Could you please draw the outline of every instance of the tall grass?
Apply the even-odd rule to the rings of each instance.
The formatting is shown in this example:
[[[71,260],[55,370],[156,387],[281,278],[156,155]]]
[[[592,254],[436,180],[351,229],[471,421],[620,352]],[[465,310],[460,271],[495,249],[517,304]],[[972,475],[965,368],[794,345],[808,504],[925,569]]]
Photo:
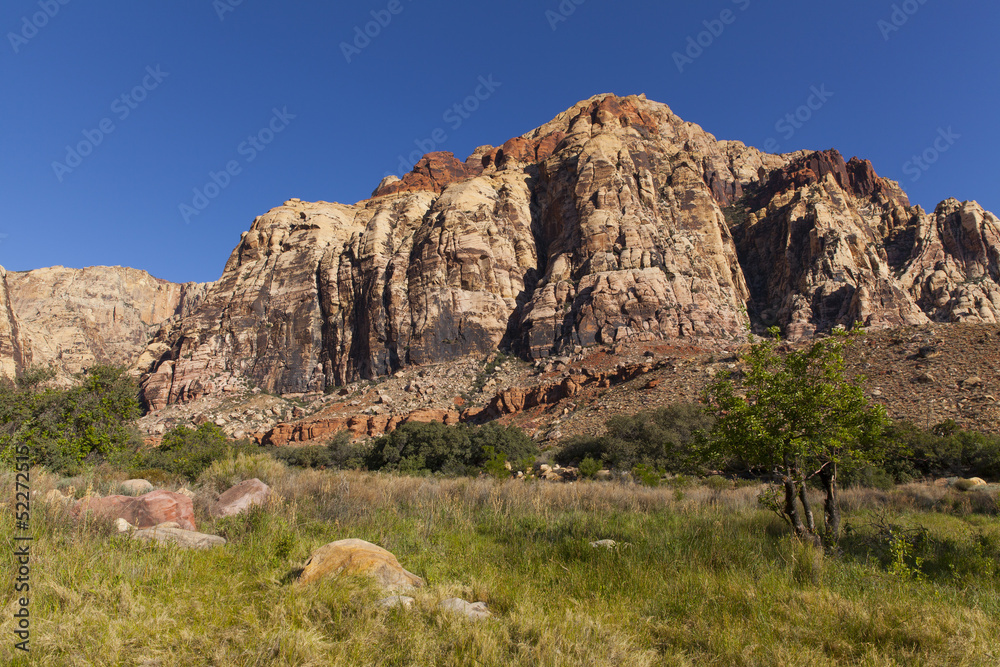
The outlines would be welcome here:
[[[826,554],[792,540],[780,519],[757,508],[757,489],[657,488],[606,483],[555,484],[466,478],[400,477],[368,473],[266,468],[278,499],[251,514],[212,521],[199,511],[199,528],[228,537],[227,547],[191,552],[126,540],[104,522],[76,523],[54,505],[34,504],[32,662],[53,665],[737,665],[928,664],[993,665],[1000,660],[1000,574],[987,563],[1000,538],[996,516],[954,510],[946,490],[907,488],[877,496],[862,490],[843,493],[850,529],[842,554]],[[406,568],[429,581],[412,609],[384,609],[375,603],[386,594],[365,581],[345,578],[306,586],[296,583],[295,574],[316,546],[347,537],[363,538],[391,550]],[[926,545],[914,543],[909,570],[893,569],[881,530],[888,525],[904,530],[926,527]],[[474,623],[437,610],[436,603],[452,595],[486,602],[496,617]],[[12,586],[6,582],[0,596],[0,664],[12,660]],[[237,465],[214,473],[259,475],[261,466]],[[13,535],[11,511],[0,512],[0,535]],[[12,558],[0,558],[0,582],[12,581]],[[948,552],[967,561],[966,571],[948,570]],[[925,554],[924,576],[910,576],[917,553]],[[594,549],[591,540],[614,539],[618,549]],[[110,478],[88,482],[97,489],[117,483]],[[35,488],[59,484],[54,478],[40,477]],[[2,477],[7,499],[12,482]]]

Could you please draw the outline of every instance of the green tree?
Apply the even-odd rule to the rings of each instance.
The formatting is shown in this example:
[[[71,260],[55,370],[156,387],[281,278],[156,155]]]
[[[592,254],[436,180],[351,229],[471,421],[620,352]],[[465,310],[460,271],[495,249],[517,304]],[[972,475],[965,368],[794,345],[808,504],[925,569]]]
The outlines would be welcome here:
[[[137,449],[142,442],[134,425],[140,414],[137,383],[122,367],[96,366],[78,376],[76,384],[68,389],[56,388],[49,385],[55,374],[51,369],[30,369],[14,382],[6,381],[0,383],[0,452],[8,452],[12,444],[24,444],[29,447],[33,461],[61,472],[76,470],[82,462],[113,458]]]
[[[776,327],[770,330],[772,338],[754,341],[742,359],[747,369],[740,379],[725,373],[719,375],[706,391],[705,400],[717,417],[710,445],[719,454],[739,457],[749,466],[775,471],[780,477],[784,492],[784,503],[775,507],[799,536],[820,536],[806,492],[806,481],[818,476],[825,492],[825,537],[834,541],[839,537],[840,515],[837,493],[839,467],[864,465],[881,460],[881,435],[888,422],[884,408],[869,403],[862,391],[863,378],[846,379],[842,352],[858,332],[835,331],[833,337],[818,340],[803,348],[780,352],[780,333]]]

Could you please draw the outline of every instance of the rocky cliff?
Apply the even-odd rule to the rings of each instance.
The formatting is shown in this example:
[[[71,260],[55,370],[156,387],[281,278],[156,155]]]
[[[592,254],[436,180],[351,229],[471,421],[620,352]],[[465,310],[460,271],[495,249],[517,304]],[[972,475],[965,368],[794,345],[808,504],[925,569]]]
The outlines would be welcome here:
[[[429,153],[404,178],[386,177],[369,199],[353,205],[292,200],[256,219],[230,257],[218,283],[178,287],[111,268],[77,272],[55,269],[9,276],[12,302],[35,362],[57,361],[70,371],[104,360],[132,361],[142,373],[145,399],[154,408],[255,386],[276,394],[317,392],[355,380],[389,375],[404,367],[485,355],[502,347],[534,360],[600,343],[661,340],[718,347],[740,342],[752,327],[781,326],[793,340],[854,322],[875,328],[943,322],[996,322],[1000,314],[1000,221],[973,202],[944,201],[932,214],[912,206],[898,184],[878,176],[871,162],[829,151],[770,155],[735,141],[722,141],[643,96],[600,95],[577,104],[548,123],[501,146],[482,146],[463,162],[450,153]],[[12,368],[14,343],[0,343]]]
[[[4,268],[0,266],[0,378],[12,379],[24,369],[29,363],[21,336],[19,323],[12,307],[8,285],[8,274]]]
[[[143,359],[150,361],[144,391],[152,408],[253,384],[273,393],[310,392],[419,365],[509,348],[525,356],[539,358],[582,346],[631,339],[741,341],[748,325],[781,325],[791,338],[800,338],[842,323],[881,327],[940,321],[994,322],[1000,314],[999,221],[974,203],[943,202],[932,215],[912,206],[897,184],[879,177],[869,161],[844,159],[835,151],[770,155],[735,141],[722,141],[642,96],[601,95],[578,104],[536,130],[498,146],[483,146],[462,162],[449,153],[429,153],[403,178],[387,177],[369,199],[352,206],[292,200],[256,219],[197,308],[161,329]]]
[[[150,328],[174,318],[182,319],[196,309],[207,286],[199,284],[180,285],[157,279],[140,270],[118,267],[94,267],[83,269],[54,267],[26,272],[12,272],[7,275],[12,309],[17,315],[25,347],[30,350],[32,364],[53,365],[64,378],[96,364],[107,363],[134,365],[145,350],[154,331]]]

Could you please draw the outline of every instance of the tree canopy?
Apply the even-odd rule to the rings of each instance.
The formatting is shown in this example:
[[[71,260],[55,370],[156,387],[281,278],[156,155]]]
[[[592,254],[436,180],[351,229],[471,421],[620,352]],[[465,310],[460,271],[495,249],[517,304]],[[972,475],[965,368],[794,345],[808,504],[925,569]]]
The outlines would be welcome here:
[[[863,391],[861,376],[849,380],[844,373],[843,350],[859,332],[835,331],[831,337],[817,340],[804,348],[781,350],[780,331],[772,327],[771,338],[754,341],[741,359],[746,369],[741,378],[722,373],[707,389],[705,399],[717,417],[711,444],[719,454],[740,457],[749,467],[777,471],[785,491],[784,505],[777,509],[800,535],[819,535],[805,491],[806,480],[819,476],[827,495],[825,507],[826,528],[823,532],[835,539],[839,529],[839,513],[836,496],[838,467],[862,465],[879,460],[882,456],[881,435],[888,422],[884,407],[870,404]],[[796,501],[797,496],[802,509],[800,514]]]

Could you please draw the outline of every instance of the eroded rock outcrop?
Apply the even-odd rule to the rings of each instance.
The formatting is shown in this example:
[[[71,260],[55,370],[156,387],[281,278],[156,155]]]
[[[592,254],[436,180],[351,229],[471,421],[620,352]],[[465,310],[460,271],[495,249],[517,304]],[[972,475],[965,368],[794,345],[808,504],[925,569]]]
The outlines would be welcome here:
[[[744,306],[748,293],[721,207],[743,193],[743,178],[776,169],[788,161],[733,142],[723,142],[641,97],[599,96],[575,106],[541,128],[500,146],[480,148],[464,163],[445,153],[427,155],[404,179],[385,179],[373,199],[351,206],[293,200],[257,219],[229,260],[225,272],[194,313],[160,332],[155,344],[163,353],[149,365],[144,394],[152,408],[237,388],[244,382],[278,393],[320,391],[329,386],[391,373],[403,366],[485,354],[504,344],[537,358],[569,346],[615,341],[628,336],[742,338],[745,328]]]
[[[303,394],[393,373],[406,366],[445,362],[507,348],[535,360],[589,345],[633,339],[728,344],[744,341],[748,327],[781,326],[789,338],[800,339],[842,324],[884,327],[943,321],[996,322],[1000,314],[1000,229],[997,218],[972,202],[946,201],[931,215],[911,205],[899,185],[878,175],[870,162],[827,151],[770,155],[736,141],[722,141],[643,96],[600,95],[577,104],[539,128],[497,146],[481,146],[463,161],[448,153],[428,153],[406,176],[385,178],[370,199],[350,205],[292,199],[255,220],[230,257],[220,281],[172,296],[162,292],[160,314],[74,306],[50,321],[38,305],[52,296],[15,297],[15,311],[32,331],[57,330],[63,343],[41,340],[40,358],[62,358],[69,368],[132,353],[153,322],[170,310],[134,365],[143,373],[143,397],[151,408],[254,387],[277,394]],[[385,431],[397,417],[381,415],[339,425],[357,433]],[[291,442],[314,435],[284,426],[274,437]]]
[[[97,364],[117,364],[131,366],[146,349],[152,334],[150,328],[173,318],[188,315],[197,306],[205,288],[202,284],[177,284],[155,278],[140,270],[118,267],[93,267],[82,269],[53,267],[26,272],[13,272],[8,275],[12,307],[21,323],[22,334],[31,351],[32,363],[53,366],[66,377]]]
[[[30,359],[21,336],[21,327],[13,309],[8,286],[8,275],[5,269],[0,265],[0,378],[13,378],[17,375],[30,363]]]

